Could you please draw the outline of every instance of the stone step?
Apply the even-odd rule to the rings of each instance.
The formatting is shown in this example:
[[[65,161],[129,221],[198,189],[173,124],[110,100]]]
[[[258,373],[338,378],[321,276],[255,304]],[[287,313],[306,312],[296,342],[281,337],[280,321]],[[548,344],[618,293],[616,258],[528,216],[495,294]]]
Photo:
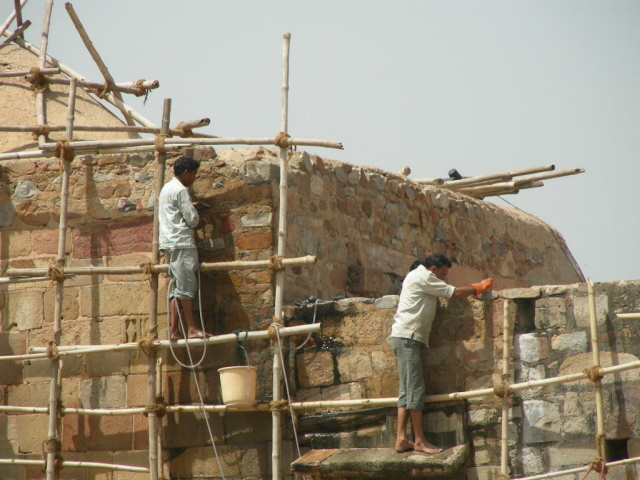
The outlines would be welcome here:
[[[297,460],[292,463],[292,470],[296,480],[311,480],[347,478],[364,479],[418,479],[463,480],[467,477],[465,468],[469,455],[469,447],[465,444],[449,448],[438,454],[426,454],[412,451],[398,454],[391,448],[355,448],[311,450]]]

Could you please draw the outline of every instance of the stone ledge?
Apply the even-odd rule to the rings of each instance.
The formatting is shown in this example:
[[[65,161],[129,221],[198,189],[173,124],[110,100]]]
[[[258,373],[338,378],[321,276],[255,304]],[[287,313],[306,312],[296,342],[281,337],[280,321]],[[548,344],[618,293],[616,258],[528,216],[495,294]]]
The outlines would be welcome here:
[[[464,466],[469,456],[469,449],[467,445],[463,444],[448,449],[438,454],[432,455],[415,452],[397,453],[391,448],[359,448],[316,450],[310,451],[292,463],[292,470],[297,479],[312,475],[316,478],[383,478],[388,479],[429,478],[450,479],[465,478]]]

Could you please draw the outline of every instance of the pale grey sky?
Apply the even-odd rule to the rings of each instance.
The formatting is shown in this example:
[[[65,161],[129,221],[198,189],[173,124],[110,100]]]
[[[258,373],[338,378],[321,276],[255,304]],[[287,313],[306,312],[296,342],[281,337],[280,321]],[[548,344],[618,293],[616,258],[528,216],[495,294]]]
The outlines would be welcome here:
[[[413,178],[445,177],[452,167],[467,177],[555,163],[557,169],[585,167],[585,174],[546,181],[544,187],[504,197],[512,204],[559,229],[586,276],[595,281],[640,279],[640,258],[636,245],[640,235],[635,192],[640,173],[640,1],[547,0],[409,1],[316,1],[112,0],[105,2],[78,0],[72,4],[116,81],[158,79],[162,86],[151,94],[145,107],[139,99],[126,101],[159,126],[164,98],[172,98],[172,123],[210,116],[213,125],[202,132],[229,137],[269,137],[279,132],[282,43],[282,33],[291,32],[289,133],[295,137],[343,141],[346,150],[307,149],[324,157],[396,171],[410,165]],[[62,1],[55,2],[48,53],[94,81],[102,80],[70,21]],[[45,0],[29,0],[23,16],[33,22],[25,38],[39,47]],[[6,0],[0,5],[0,23],[9,15],[13,3]]]

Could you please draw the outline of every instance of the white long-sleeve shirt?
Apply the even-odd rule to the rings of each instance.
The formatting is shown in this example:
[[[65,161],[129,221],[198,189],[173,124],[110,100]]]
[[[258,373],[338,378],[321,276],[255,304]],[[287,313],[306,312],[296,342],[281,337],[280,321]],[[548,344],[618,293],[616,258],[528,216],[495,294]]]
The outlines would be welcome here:
[[[187,188],[175,177],[165,184],[160,193],[159,198],[159,210],[158,214],[159,222],[159,249],[196,248],[194,230],[199,221],[199,216],[191,201]]]
[[[428,346],[430,333],[435,316],[437,304],[437,297],[450,299],[456,288],[439,279],[439,278],[421,264],[415,269],[408,273],[403,282],[398,307],[391,330],[391,337],[410,338],[419,341]]]

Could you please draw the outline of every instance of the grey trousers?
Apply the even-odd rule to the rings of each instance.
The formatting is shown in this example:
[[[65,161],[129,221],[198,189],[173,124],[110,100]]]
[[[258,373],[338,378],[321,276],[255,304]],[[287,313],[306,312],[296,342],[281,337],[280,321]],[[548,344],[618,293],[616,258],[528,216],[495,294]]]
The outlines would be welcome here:
[[[389,342],[396,356],[398,368],[399,380],[399,392],[398,407],[405,407],[408,409],[415,409],[422,410],[424,407],[424,398],[426,394],[426,389],[422,367],[421,354],[421,350],[426,346],[421,342],[407,338],[391,337]]]

